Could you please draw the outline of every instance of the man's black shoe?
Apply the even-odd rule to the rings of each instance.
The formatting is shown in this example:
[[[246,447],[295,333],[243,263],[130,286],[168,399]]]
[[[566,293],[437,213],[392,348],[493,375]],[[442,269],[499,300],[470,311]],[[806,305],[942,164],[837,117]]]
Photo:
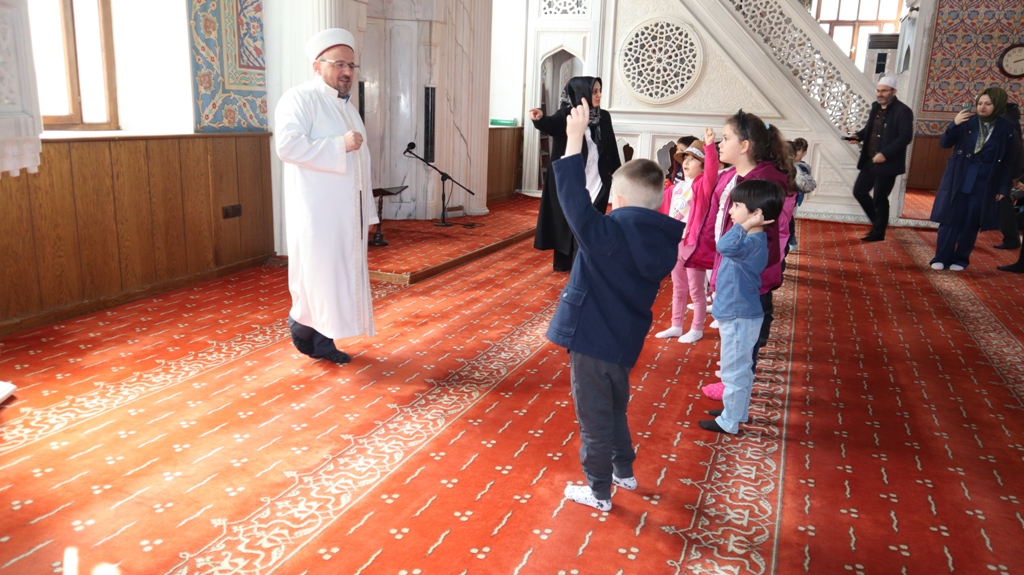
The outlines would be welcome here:
[[[1024,264],[1017,262],[1017,263],[1006,265],[1001,266],[997,266],[997,269],[1001,271],[1017,273],[1024,273]]]
[[[1020,244],[1016,245],[1008,245],[1004,243],[1001,243],[994,246],[992,246],[996,249],[1009,250],[1019,249],[1021,246]]]
[[[292,339],[293,343],[297,350],[306,355],[311,356],[314,352],[314,346],[312,341],[306,340],[302,340],[292,335]]]
[[[860,239],[862,241],[867,242],[871,242],[884,241],[884,236],[873,234],[869,234]]]
[[[336,349],[317,359],[323,359],[339,364],[346,364],[351,361],[351,357],[347,354],[339,350]]]

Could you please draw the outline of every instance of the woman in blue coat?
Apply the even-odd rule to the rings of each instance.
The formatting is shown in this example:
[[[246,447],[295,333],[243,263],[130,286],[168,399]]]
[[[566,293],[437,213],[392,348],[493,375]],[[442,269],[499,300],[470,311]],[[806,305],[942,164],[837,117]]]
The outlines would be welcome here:
[[[940,139],[942,148],[954,148],[943,175],[930,218],[939,224],[936,253],[930,264],[933,269],[960,271],[969,266],[969,258],[980,230],[993,230],[999,228],[998,200],[1009,194],[1014,160],[1017,152],[1012,124],[1002,116],[1006,108],[1007,94],[1001,87],[989,87],[976,98],[976,114],[966,109],[957,114]]]

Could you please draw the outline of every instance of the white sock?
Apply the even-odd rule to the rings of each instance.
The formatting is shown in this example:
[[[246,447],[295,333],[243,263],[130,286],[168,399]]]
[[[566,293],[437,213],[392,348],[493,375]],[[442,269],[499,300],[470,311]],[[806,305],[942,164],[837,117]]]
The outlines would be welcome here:
[[[954,271],[962,271],[966,268],[965,267],[957,264],[952,264],[949,266],[949,270]]]
[[[930,263],[931,268],[935,270],[943,270],[945,266],[940,262],[936,262],[931,264]]]
[[[682,333],[682,327],[673,326],[666,330],[657,333],[655,338],[662,338],[666,339],[668,338],[679,337]]]
[[[635,490],[637,486],[637,482],[635,477],[621,478],[613,474],[613,484],[619,487],[630,491]]]
[[[695,343],[701,339],[703,335],[703,331],[691,329],[685,334],[678,338],[678,343],[686,343],[690,344]]]
[[[564,493],[565,497],[575,502],[592,507],[601,511],[610,511],[612,507],[611,499],[603,500],[597,498],[589,486],[580,486],[568,485],[565,489]]]
[[[719,327],[719,322],[716,320],[712,320],[714,321],[710,324],[710,328],[714,329],[718,329]]]

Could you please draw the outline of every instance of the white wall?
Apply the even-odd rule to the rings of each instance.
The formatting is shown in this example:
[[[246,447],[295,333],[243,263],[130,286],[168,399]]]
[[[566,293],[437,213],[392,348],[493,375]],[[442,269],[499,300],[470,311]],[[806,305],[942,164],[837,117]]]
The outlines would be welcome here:
[[[120,125],[123,130],[146,133],[179,134],[193,133],[194,129],[188,14],[189,3],[183,0],[112,0],[111,7],[114,42],[118,110]]]
[[[494,2],[492,16],[490,114],[491,118],[516,119],[519,126],[523,123],[527,18],[527,0],[500,0]]]

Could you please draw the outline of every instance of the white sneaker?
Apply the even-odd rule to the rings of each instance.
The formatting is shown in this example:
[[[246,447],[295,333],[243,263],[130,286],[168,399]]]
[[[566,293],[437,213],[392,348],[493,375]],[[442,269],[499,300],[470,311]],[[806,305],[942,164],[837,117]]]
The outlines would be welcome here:
[[[714,372],[715,378],[716,376],[719,380],[720,379],[722,378],[722,374],[721,370],[717,370]]]
[[[943,263],[939,262],[937,262],[930,264],[930,266],[933,270],[943,270],[945,267]]]
[[[694,304],[692,303],[687,304],[687,310],[693,310],[694,308]]]
[[[656,333],[656,338],[661,338],[666,339],[670,338],[679,337],[682,333],[682,327],[677,327],[673,326],[666,330]]]
[[[957,264],[952,264],[948,267],[950,271],[962,271],[966,268],[965,267]]]
[[[718,329],[719,327],[719,323],[717,320],[713,320],[709,327],[712,329]]]
[[[678,342],[681,343],[693,344],[702,339],[703,331],[700,331],[691,329],[685,334],[678,338]]]
[[[589,486],[580,486],[568,485],[565,489],[564,493],[565,497],[575,502],[592,507],[601,511],[609,511],[613,508],[610,499],[602,500],[597,498]]]
[[[621,488],[631,491],[637,489],[637,482],[635,477],[621,478],[613,474],[613,479],[612,477],[613,484]]]

